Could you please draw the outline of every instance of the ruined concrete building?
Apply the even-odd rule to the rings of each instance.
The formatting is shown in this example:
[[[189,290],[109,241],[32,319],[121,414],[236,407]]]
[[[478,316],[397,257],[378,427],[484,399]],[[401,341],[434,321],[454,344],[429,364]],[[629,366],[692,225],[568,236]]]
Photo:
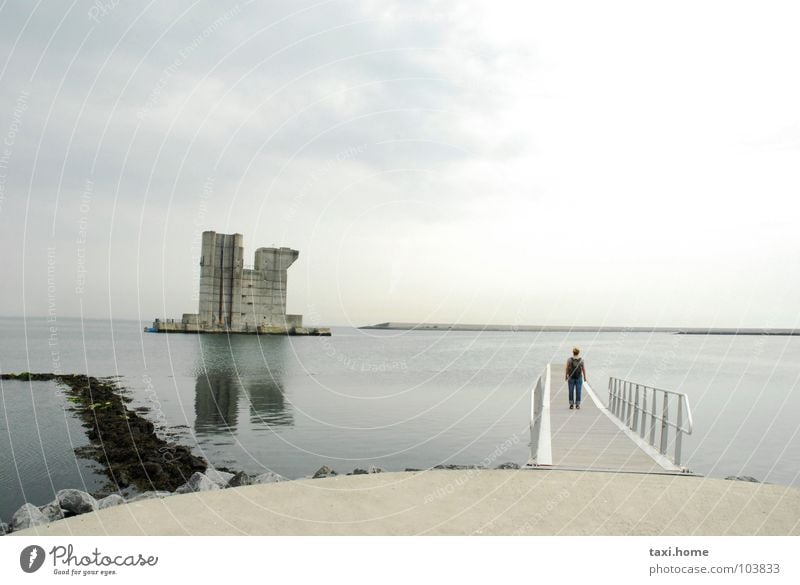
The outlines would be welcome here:
[[[299,251],[288,248],[260,248],[255,251],[254,266],[248,267],[244,265],[243,238],[242,234],[222,234],[206,230],[202,235],[199,287],[199,304],[197,313],[185,313],[180,321],[156,319],[150,331],[162,332],[212,333],[216,332],[315,335],[330,335],[330,329],[304,328],[302,322],[302,315],[286,315],[287,270],[299,256]]]

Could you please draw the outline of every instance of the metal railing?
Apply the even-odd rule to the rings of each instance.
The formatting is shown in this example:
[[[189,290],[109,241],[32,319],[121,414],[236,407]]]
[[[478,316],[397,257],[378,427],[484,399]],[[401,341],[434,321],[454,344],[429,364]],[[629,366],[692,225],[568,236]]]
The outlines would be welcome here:
[[[550,418],[549,414],[550,402],[550,364],[547,364],[531,391],[530,433],[531,441],[530,464],[535,466],[552,465],[552,453],[550,437]]]
[[[659,389],[633,382],[611,377],[609,381],[609,411],[654,448],[680,466],[681,462],[682,436],[691,434],[693,429],[692,417],[687,394]],[[672,457],[667,453],[669,445],[669,427],[675,429],[674,448]],[[670,397],[675,397],[676,406],[674,421],[670,407]],[[660,426],[659,439],[657,445],[657,426]]]

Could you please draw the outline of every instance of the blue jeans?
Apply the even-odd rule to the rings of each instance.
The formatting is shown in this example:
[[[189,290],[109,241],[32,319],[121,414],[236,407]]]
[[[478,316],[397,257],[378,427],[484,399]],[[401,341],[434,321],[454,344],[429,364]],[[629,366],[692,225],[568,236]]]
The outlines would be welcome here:
[[[574,378],[569,377],[568,381],[569,395],[569,400],[570,404],[581,404],[582,384],[583,380],[582,377]]]

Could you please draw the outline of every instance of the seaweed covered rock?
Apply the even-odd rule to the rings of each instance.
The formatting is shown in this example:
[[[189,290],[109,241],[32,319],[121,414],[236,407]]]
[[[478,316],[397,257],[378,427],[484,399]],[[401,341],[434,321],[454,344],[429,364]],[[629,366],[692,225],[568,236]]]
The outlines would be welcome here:
[[[504,462],[506,463],[502,463],[496,467],[496,469],[501,470],[506,470],[511,469],[515,470],[520,469],[520,468],[519,464],[512,462]]]
[[[313,479],[332,477],[336,476],[337,474],[335,471],[326,465],[324,465],[313,475]]]
[[[754,483],[762,483],[755,478],[751,476],[728,476],[724,479],[734,481],[740,481]]]
[[[237,472],[234,476],[228,483],[228,487],[238,487],[252,485],[253,483],[253,478],[247,474],[243,472]]]
[[[382,473],[385,471],[378,467],[373,465],[366,469],[361,468],[357,468],[347,475],[356,475],[371,474]]]

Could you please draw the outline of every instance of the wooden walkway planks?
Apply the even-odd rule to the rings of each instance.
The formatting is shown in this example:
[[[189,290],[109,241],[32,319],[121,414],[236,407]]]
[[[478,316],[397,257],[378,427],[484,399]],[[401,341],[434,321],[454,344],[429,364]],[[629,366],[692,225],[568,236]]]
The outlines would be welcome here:
[[[552,467],[557,468],[663,473],[670,472],[660,465],[598,408],[590,396],[584,383],[581,410],[569,410],[568,389],[564,376],[564,369],[557,364],[553,364],[551,375],[550,402],[550,420],[552,459]],[[603,396],[598,396],[599,401],[603,402]]]

